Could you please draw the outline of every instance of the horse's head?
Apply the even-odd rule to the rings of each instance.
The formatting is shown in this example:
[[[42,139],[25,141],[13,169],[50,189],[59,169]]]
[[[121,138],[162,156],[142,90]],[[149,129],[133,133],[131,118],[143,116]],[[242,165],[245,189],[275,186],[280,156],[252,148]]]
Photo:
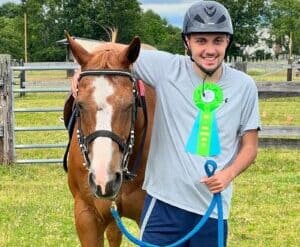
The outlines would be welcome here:
[[[77,136],[84,160],[89,172],[89,184],[95,196],[103,198],[114,198],[120,189],[122,183],[124,168],[126,171],[129,156],[131,152],[134,139],[134,128],[136,113],[136,82],[129,71],[132,64],[137,59],[140,48],[140,39],[135,37],[128,46],[114,43],[109,43],[101,45],[98,49],[93,52],[89,52],[82,47],[71,37],[67,33],[67,38],[69,42],[73,55],[81,67],[81,74],[79,78],[78,89],[78,94],[75,101],[78,113],[77,122],[78,129]]]

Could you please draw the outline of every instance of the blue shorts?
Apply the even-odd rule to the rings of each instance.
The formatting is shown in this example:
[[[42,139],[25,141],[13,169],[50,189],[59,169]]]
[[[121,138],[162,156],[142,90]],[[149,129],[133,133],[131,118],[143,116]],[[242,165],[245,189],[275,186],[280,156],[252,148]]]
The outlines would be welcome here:
[[[142,212],[140,225],[141,227],[141,240],[153,244],[161,246],[171,244],[180,239],[193,229],[196,224],[201,220],[202,216],[170,205],[148,195],[147,194],[145,201],[144,207]],[[189,240],[179,247],[218,247],[218,220],[210,217],[203,227]],[[224,242],[226,247],[228,229],[227,220],[224,220]]]

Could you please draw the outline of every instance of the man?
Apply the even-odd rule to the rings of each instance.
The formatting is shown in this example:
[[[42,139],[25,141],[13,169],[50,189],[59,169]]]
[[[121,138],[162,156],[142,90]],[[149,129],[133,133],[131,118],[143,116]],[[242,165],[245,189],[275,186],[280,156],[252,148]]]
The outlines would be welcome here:
[[[233,30],[230,15],[224,6],[214,1],[200,1],[190,7],[184,18],[182,37],[189,56],[175,55],[160,51],[141,51],[140,55],[133,67],[133,71],[138,78],[153,86],[156,91],[157,98],[152,138],[143,187],[147,193],[141,221],[141,240],[162,246],[172,243],[186,235],[199,221],[206,211],[211,201],[213,193],[222,192],[225,229],[224,233],[225,243],[227,238],[227,222],[232,192],[231,182],[251,164],[256,157],[258,142],[258,132],[260,126],[257,89],[254,81],[247,75],[224,64],[224,58],[227,50],[232,40]],[[200,231],[182,246],[197,247],[211,247],[218,246],[217,210],[215,209],[208,221]],[[211,178],[206,176],[204,165],[208,159],[214,160],[218,165],[217,172]],[[73,84],[78,83],[75,79]]]
[[[225,239],[227,239],[227,222],[232,191],[231,181],[241,173],[252,163],[256,156],[258,143],[258,131],[260,127],[257,90],[254,81],[248,76],[231,68],[223,63],[225,54],[232,40],[233,30],[230,15],[224,6],[214,1],[200,1],[190,7],[186,14],[184,19],[182,36],[190,58],[156,51],[142,51],[133,68],[137,76],[154,87],[157,95],[157,99],[153,132],[144,185],[147,195],[141,223],[141,240],[160,245],[170,244],[187,234],[205,213],[212,197],[212,193],[222,192],[223,200],[225,232]],[[218,85],[223,93],[223,101],[215,111],[219,135],[220,151],[215,155],[186,152],[191,149],[187,144],[191,134],[199,109],[193,101],[193,95],[198,86],[202,87],[212,83]],[[217,246],[217,213],[215,209],[212,216],[198,234],[184,245],[192,247]],[[204,168],[204,164],[207,159],[214,159],[218,165],[218,170],[214,176],[207,179]],[[203,93],[209,96],[210,90],[202,90]],[[203,101],[210,101],[204,97]]]

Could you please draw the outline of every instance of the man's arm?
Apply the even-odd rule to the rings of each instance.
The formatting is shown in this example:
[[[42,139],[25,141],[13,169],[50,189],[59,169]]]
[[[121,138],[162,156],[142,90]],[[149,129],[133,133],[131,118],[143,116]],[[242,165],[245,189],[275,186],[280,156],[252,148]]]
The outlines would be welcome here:
[[[256,158],[258,147],[258,130],[251,130],[246,132],[242,137],[241,146],[238,153],[236,158],[231,165],[227,167],[221,171],[217,172],[210,178],[206,177],[201,180],[201,182],[207,185],[209,189],[212,193],[217,193],[223,191],[229,184],[232,180],[248,168]]]

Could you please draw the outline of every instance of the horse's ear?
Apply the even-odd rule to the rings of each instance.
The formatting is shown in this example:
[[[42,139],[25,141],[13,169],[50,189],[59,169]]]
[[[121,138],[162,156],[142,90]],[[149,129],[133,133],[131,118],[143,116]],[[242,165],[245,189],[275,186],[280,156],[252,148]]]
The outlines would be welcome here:
[[[91,58],[91,54],[86,50],[77,42],[76,42],[74,38],[70,36],[70,34],[66,31],[65,30],[65,35],[70,46],[70,48],[74,57],[78,63],[82,66],[86,65],[87,63]]]
[[[139,54],[141,45],[141,42],[139,37],[135,37],[131,42],[127,48],[123,51],[121,55],[122,61],[123,64],[127,66],[135,62]]]

